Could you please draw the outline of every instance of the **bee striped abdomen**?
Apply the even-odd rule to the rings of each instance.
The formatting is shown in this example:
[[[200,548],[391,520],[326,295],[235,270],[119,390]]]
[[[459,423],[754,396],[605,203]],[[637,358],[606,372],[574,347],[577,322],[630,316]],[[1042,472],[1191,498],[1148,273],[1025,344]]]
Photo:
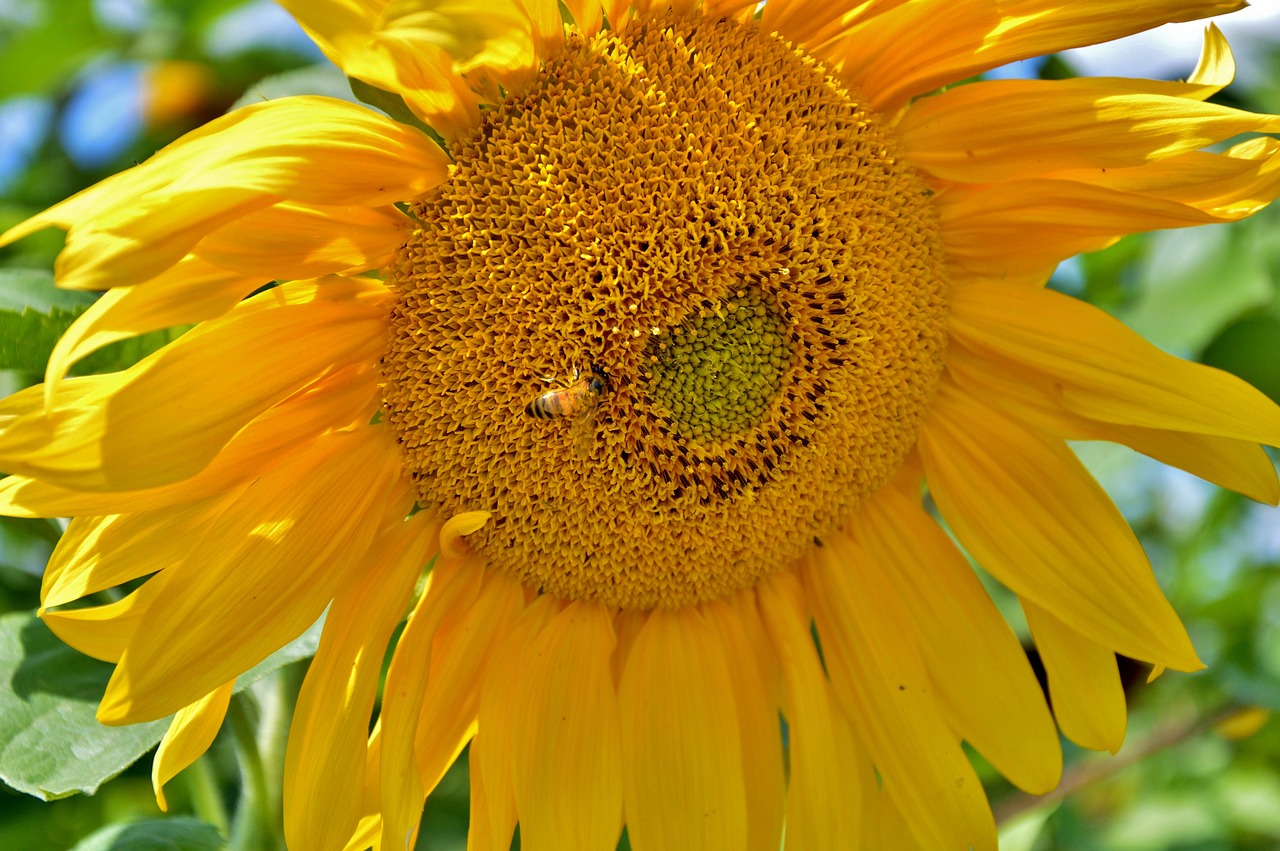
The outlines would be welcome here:
[[[564,409],[561,399],[561,394],[565,391],[548,391],[531,400],[525,408],[525,412],[528,416],[540,419],[552,419],[565,416]]]
[[[530,417],[547,420],[575,416],[582,411],[602,393],[605,387],[604,378],[598,373],[594,373],[565,388],[546,392],[536,397],[525,406],[525,413]]]

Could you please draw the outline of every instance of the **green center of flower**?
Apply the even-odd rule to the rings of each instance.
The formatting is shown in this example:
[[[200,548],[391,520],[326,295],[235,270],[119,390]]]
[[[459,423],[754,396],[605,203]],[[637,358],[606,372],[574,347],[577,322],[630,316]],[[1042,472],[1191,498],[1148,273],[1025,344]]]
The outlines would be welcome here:
[[[694,441],[715,441],[747,430],[759,423],[779,393],[793,358],[785,321],[761,291],[752,289],[702,313],[673,331],[656,338],[653,344],[653,364],[649,371],[649,393],[659,409],[667,411],[681,436]]]
[[[413,205],[419,225],[386,273],[398,296],[383,367],[385,410],[422,503],[443,514],[487,509],[491,521],[467,540],[488,562],[542,593],[626,608],[679,607],[728,596],[802,557],[893,475],[913,447],[941,373],[946,337],[946,271],[930,191],[900,155],[887,124],[811,58],[753,26],[709,18],[666,16],[639,20],[589,40],[573,35],[528,88],[513,94],[470,135],[454,142],[450,179]]]

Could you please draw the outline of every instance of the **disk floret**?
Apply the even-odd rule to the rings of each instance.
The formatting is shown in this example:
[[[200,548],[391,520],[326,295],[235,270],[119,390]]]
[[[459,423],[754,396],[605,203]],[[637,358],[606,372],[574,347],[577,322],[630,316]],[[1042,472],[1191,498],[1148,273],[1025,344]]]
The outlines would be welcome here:
[[[940,375],[946,336],[944,263],[929,190],[899,156],[887,125],[806,54],[748,24],[705,18],[669,17],[637,21],[589,40],[573,35],[530,86],[487,113],[475,133],[453,142],[451,178],[413,206],[420,224],[386,274],[398,297],[383,363],[385,410],[422,503],[447,513],[483,509],[492,519],[467,541],[493,565],[542,592],[628,608],[677,607],[726,596],[793,562],[889,478],[910,451]],[[557,388],[553,415],[528,416],[531,401]],[[608,378],[600,393],[573,391],[575,381],[597,372]]]
[[[757,425],[776,398],[793,359],[785,318],[779,315],[776,303],[770,304],[758,290],[751,290],[727,300],[719,309],[700,316],[655,341],[648,381],[656,406],[669,412],[680,437],[697,442],[715,441]]]

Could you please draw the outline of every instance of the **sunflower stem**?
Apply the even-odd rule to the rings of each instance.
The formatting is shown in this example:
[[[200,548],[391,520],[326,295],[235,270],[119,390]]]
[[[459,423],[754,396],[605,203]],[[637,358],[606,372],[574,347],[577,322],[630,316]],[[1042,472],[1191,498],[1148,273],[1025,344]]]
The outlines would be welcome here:
[[[257,737],[256,712],[251,712],[248,703],[252,699],[247,692],[234,696],[227,711],[241,768],[242,782],[241,795],[229,841],[229,851],[272,851],[283,848],[282,836],[273,817],[268,780]]]
[[[273,676],[258,684],[256,692],[260,709],[259,736],[260,753],[269,796],[267,802],[273,825],[283,826],[283,804],[284,770],[287,739],[299,691],[308,666],[297,662],[279,669]]]
[[[195,813],[200,819],[216,827],[223,836],[228,836],[230,827],[228,813],[208,758],[204,757],[196,760],[188,770],[179,775],[185,779]]]

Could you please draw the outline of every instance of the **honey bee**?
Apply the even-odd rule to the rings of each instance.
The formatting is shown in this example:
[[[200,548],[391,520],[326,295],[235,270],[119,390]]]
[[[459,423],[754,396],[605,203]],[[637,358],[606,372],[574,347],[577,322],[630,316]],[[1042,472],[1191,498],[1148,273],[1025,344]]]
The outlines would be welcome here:
[[[582,376],[576,373],[572,384],[566,387],[545,392],[536,397],[525,406],[526,415],[540,419],[579,418],[592,407],[600,395],[607,389],[608,381],[606,374],[597,366],[593,365],[589,374]]]

